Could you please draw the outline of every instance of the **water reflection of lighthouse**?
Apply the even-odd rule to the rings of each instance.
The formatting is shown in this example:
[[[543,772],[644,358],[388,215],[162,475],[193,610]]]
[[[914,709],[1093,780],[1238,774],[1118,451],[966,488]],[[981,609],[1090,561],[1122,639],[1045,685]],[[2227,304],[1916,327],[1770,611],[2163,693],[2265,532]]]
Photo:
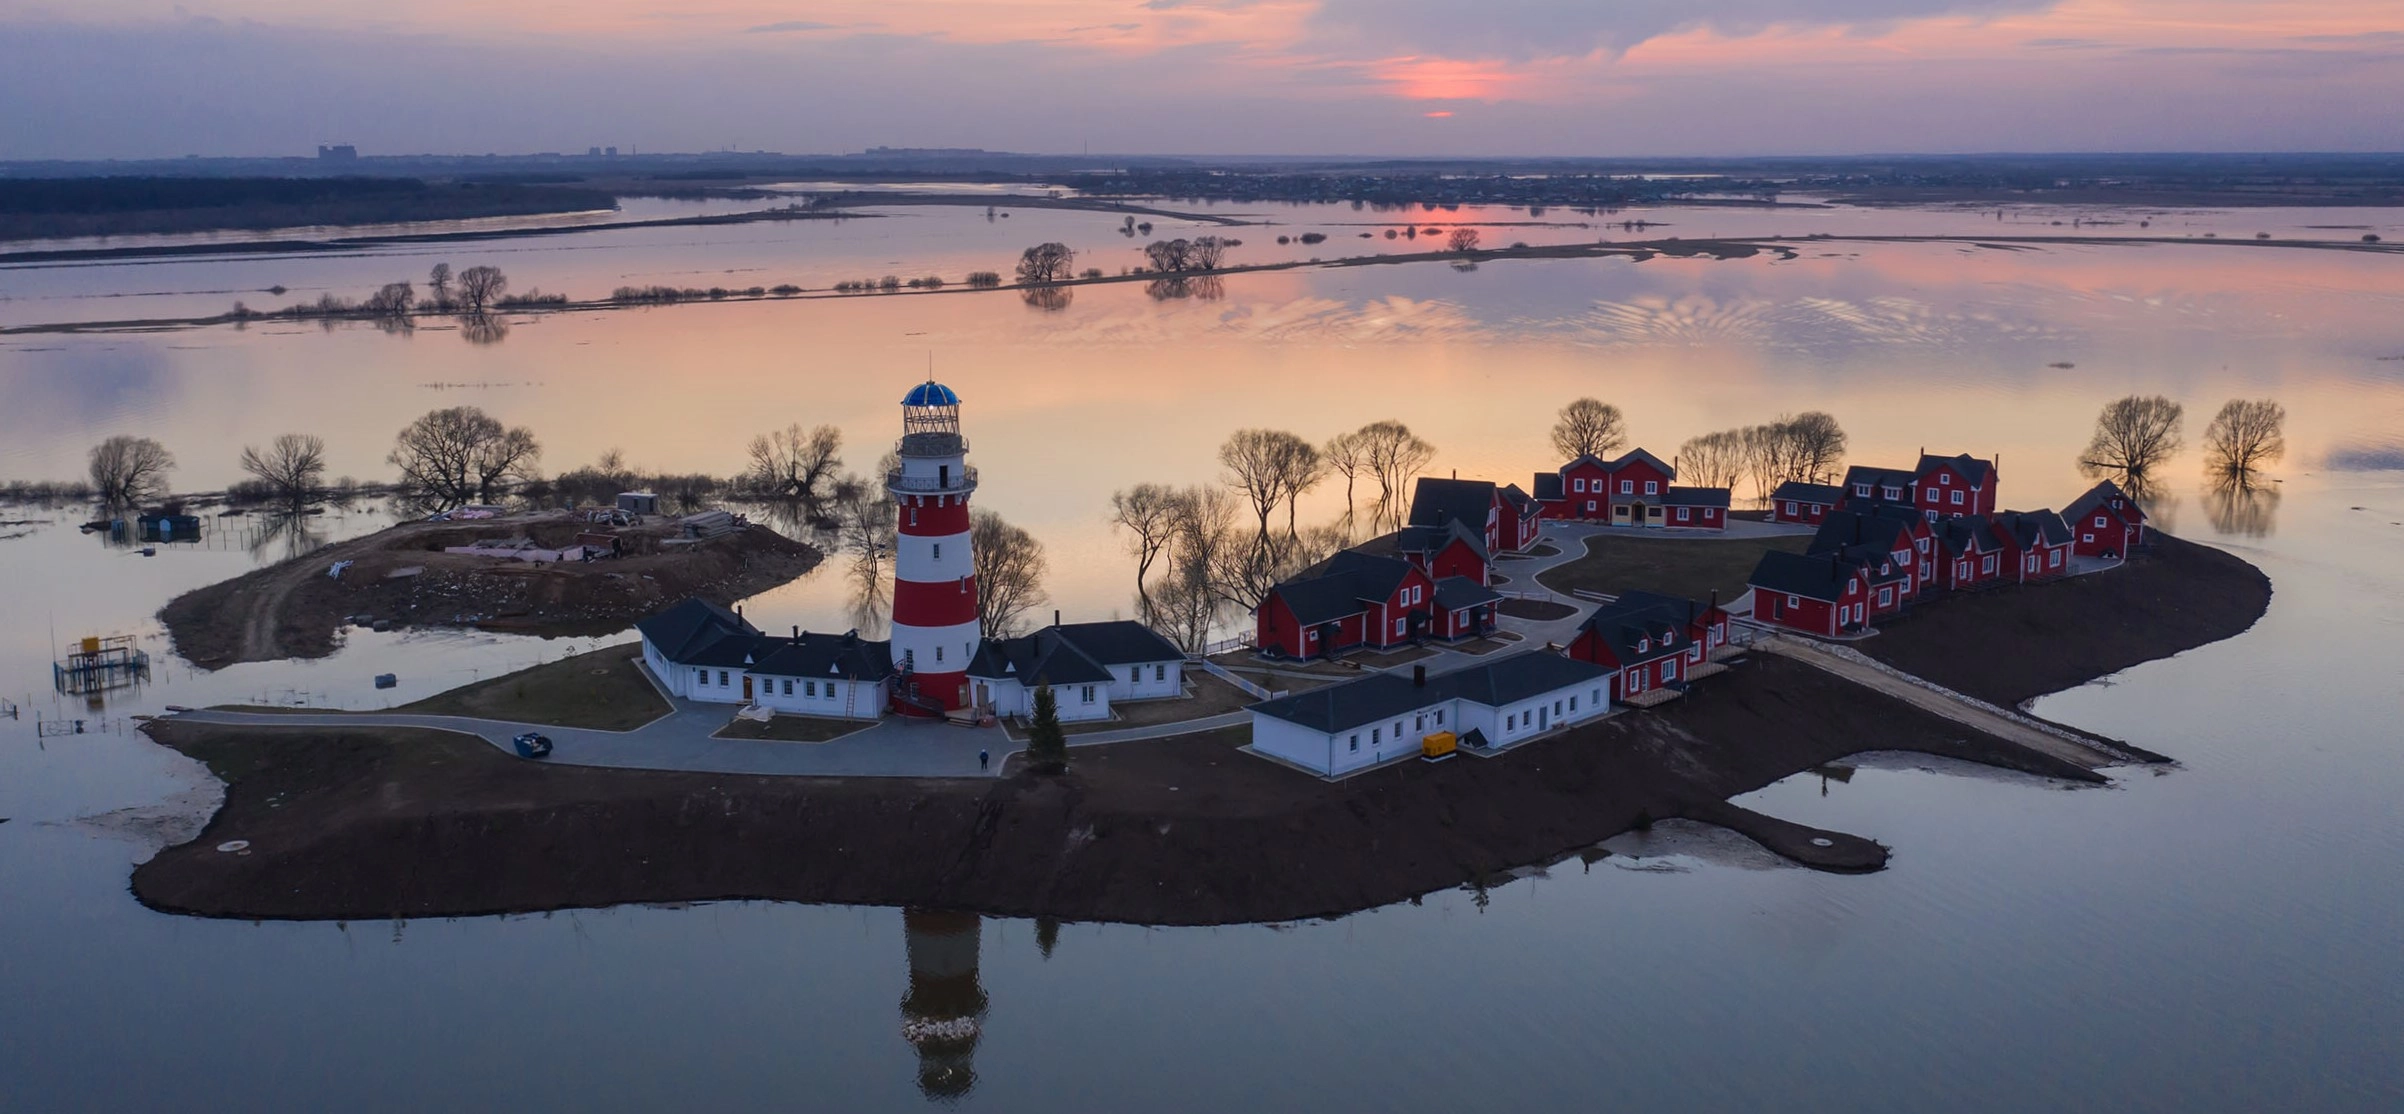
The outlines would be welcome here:
[[[930,1098],[957,1098],[974,1087],[973,1058],[988,1000],[979,982],[980,918],[974,914],[905,910],[903,915],[910,984],[901,1005],[902,1033],[919,1056],[919,1087]]]

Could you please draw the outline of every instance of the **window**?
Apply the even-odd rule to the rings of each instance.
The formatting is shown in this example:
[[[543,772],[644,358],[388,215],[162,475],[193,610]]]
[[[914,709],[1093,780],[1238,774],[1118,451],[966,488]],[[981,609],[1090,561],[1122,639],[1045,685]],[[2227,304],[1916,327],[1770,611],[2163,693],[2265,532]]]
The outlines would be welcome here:
[[[728,672],[721,669],[718,673],[718,683],[720,687],[726,687],[730,684]]]
[[[1981,563],[1981,572],[1990,574],[1995,571],[1996,563],[1996,558],[1992,555],[1987,555],[1982,558]]]
[[[1517,724],[1517,719],[1516,714],[1506,714],[1506,730],[1516,729]]]
[[[1591,698],[1594,706],[1601,707],[1603,700],[1601,687],[1591,690]]]
[[[1424,730],[1426,723],[1425,715],[1422,713],[1413,716],[1413,730],[1416,731]]]
[[[1557,699],[1553,702],[1552,711],[1556,717],[1562,713],[1563,701]]]
[[[2095,520],[2094,525],[2099,528],[2103,527],[2107,525],[2107,520],[2105,516],[2099,514]]]
[[[905,667],[914,667],[914,650],[909,649],[905,649],[904,654],[903,663]]]
[[[1360,740],[1357,733],[1353,733],[1349,736],[1348,745],[1348,751],[1357,753]]]
[[[1945,473],[1941,472],[1939,475],[1939,481],[1941,485],[1949,485],[1951,477],[1950,473]]]
[[[788,697],[793,695],[793,684],[792,680],[788,678],[783,680],[781,686],[783,695]]]
[[[1371,740],[1373,746],[1379,745],[1381,737],[1382,728],[1373,728]]]
[[[1688,521],[1690,516],[1689,508],[1683,507],[1679,507],[1676,515],[1676,519],[1681,522]]]
[[[1130,684],[1140,684],[1142,670],[1140,666],[1135,666],[1130,668]]]
[[[1787,606],[1799,606],[1800,601],[1798,596],[1790,593],[1786,598],[1786,602]]]
[[[939,663],[943,661],[944,648],[938,645],[935,649],[935,661]]]
[[[2061,564],[2062,554],[2058,549],[2048,554],[2048,565],[2057,567]]]
[[[2081,533],[2081,543],[2092,543],[2095,536],[2091,533]]]
[[[1595,511],[1597,506],[1596,502],[1592,500],[1587,500],[1584,505],[1585,511],[1590,512]]]
[[[1658,481],[1648,480],[1645,483],[1645,493],[1649,495],[1658,493],[1659,485]]]
[[[1963,492],[1957,489],[1951,492],[1951,500],[1952,504],[1957,506],[1963,504]]]
[[[1620,489],[1622,494],[1629,494],[1633,492],[1633,480],[1622,480],[1620,483]]]
[[[824,686],[823,691],[823,696],[830,701],[836,698],[837,694],[837,684],[829,680]]]
[[[1156,664],[1154,668],[1156,681],[1165,682],[1165,664]]]
[[[1584,493],[1586,489],[1586,481],[1582,478],[1576,478],[1572,480],[1574,493]]]
[[[1577,708],[1577,699],[1573,694],[1568,700],[1568,706],[1570,711],[1574,712]]]
[[[1785,504],[1785,514],[1792,516],[1799,514],[1796,502],[1790,501]]]
[[[908,511],[909,524],[914,526],[918,524],[917,508],[913,505]]]
[[[1442,709],[1438,709],[1432,713],[1434,723],[1440,726],[1444,723],[1444,713]]]
[[[1901,489],[1893,486],[1889,486],[1884,489],[1884,497],[1889,501],[1901,499]]]
[[[1871,493],[1871,485],[1866,483],[1855,485],[1854,492],[1857,497],[1868,498]]]
[[[1402,618],[1396,618],[1394,625],[1394,632],[1395,636],[1400,637],[1405,635],[1407,620]]]
[[[818,696],[818,686],[816,681],[805,681],[804,695],[808,697],[814,698]]]
[[[1881,588],[1879,594],[1879,606],[1884,607],[1891,606],[1893,601],[1893,588]]]
[[[1398,719],[1394,724],[1394,729],[1393,733],[1399,741],[1404,738],[1404,733],[1401,721]]]
[[[931,558],[939,560],[941,557],[941,546],[939,542],[931,544]]]
[[[1091,684],[1082,686],[1081,691],[1081,703],[1092,704],[1095,698],[1095,688]]]
[[[706,686],[709,682],[708,678],[709,676],[708,670],[704,669],[700,670],[696,670],[696,679],[695,684],[699,686]]]
[[[1318,632],[1314,630],[1305,632],[1306,636],[1306,641],[1313,642],[1318,641]]]

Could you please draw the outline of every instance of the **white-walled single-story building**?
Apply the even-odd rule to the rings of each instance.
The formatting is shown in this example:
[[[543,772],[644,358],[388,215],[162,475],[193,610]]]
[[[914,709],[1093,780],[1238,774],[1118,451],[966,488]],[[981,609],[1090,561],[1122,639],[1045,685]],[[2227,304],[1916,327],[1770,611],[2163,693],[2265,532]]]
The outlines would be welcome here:
[[[693,598],[637,623],[645,663],[671,694],[693,701],[760,705],[782,713],[868,720],[879,718],[886,711],[892,670],[888,643],[859,638],[856,633],[828,634],[794,631],[790,637],[766,636],[733,611]]]
[[[1140,623],[1125,620],[1052,626],[1018,638],[984,640],[969,668],[973,703],[1000,716],[1031,717],[1035,687],[1049,683],[1055,695],[1058,716],[1064,723],[1108,719],[1114,702],[1183,696],[1184,655],[1175,645]]]
[[[1426,736],[1450,730],[1467,745],[1502,746],[1604,715],[1609,711],[1609,669],[1540,650],[1527,650],[1431,677],[1421,671],[1381,673],[1252,705],[1253,748],[1325,776],[1335,776],[1420,752]]]

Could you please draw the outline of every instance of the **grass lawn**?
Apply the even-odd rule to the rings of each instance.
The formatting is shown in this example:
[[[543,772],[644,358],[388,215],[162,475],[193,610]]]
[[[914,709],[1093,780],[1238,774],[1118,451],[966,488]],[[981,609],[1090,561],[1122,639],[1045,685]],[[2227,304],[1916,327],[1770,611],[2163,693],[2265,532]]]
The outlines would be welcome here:
[[[1811,539],[1806,535],[1735,539],[1658,538],[1599,535],[1586,539],[1587,555],[1541,574],[1538,579],[1553,590],[1566,594],[1581,589],[1614,594],[1637,588],[1704,601],[1715,589],[1724,605],[1747,590],[1746,580],[1764,552],[1773,548],[1801,554]]]
[[[630,730],[670,712],[670,707],[639,669],[637,643],[623,643],[456,689],[394,709],[408,713],[466,716],[605,730]]]
[[[743,739],[760,739],[791,742],[820,742],[832,740],[874,726],[870,721],[778,714],[766,723],[737,717],[712,736],[718,738]]]

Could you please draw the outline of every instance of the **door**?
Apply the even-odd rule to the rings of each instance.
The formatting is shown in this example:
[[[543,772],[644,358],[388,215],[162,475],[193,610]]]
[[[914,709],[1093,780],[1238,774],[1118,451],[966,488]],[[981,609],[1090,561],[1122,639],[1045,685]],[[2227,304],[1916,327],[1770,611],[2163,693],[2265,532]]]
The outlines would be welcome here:
[[[975,705],[981,708],[990,704],[991,698],[987,683],[979,680],[975,685]]]
[[[754,697],[754,685],[753,678],[747,674],[743,677],[743,697],[746,702],[752,701]]]
[[[1538,716],[1538,725],[1539,731],[1545,730],[1548,724],[1548,711],[1547,707],[1540,705],[1537,710]]]

